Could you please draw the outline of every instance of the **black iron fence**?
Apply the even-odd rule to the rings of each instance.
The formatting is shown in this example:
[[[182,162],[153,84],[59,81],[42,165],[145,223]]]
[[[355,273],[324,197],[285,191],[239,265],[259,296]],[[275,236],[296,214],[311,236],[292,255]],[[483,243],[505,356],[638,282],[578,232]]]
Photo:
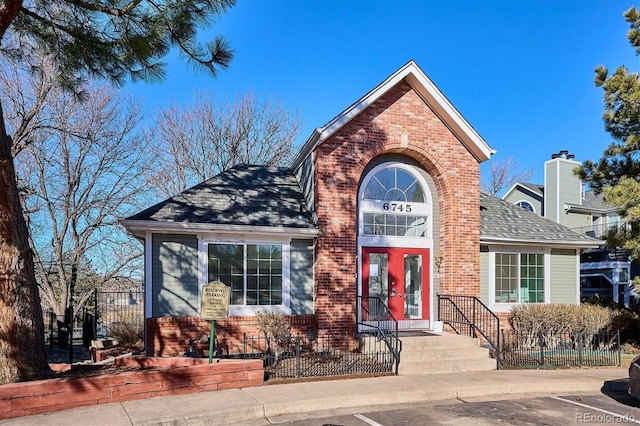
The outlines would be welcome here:
[[[357,296],[358,310],[358,320],[357,325],[361,335],[375,338],[379,342],[384,342],[394,358],[395,363],[394,368],[395,374],[398,374],[402,344],[398,332],[398,322],[389,309],[385,302],[379,296]]]
[[[530,332],[502,331],[501,348],[500,354],[502,367],[542,367],[621,366],[620,332],[608,333],[559,332],[546,331]]]
[[[113,328],[125,324],[132,327],[142,329],[144,328],[144,292],[136,291],[95,291],[95,297],[96,321],[97,337],[105,337],[109,336]]]
[[[264,336],[248,336],[245,333],[243,354],[229,356],[234,357],[263,359],[266,379],[279,379],[387,373],[393,373],[395,366],[395,357],[385,342],[372,336],[366,335],[354,336],[346,334],[321,336],[317,337],[298,335],[292,336],[288,341],[277,343],[271,339]]]

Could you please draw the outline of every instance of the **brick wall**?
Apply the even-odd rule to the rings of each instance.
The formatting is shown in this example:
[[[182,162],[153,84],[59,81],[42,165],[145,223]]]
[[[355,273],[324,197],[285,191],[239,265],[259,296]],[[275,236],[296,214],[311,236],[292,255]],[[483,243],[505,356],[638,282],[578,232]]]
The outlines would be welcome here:
[[[218,363],[207,364],[207,359],[199,360],[182,358],[173,360],[160,369],[154,369],[123,372],[84,378],[63,378],[14,383],[0,386],[0,419],[4,419],[51,412],[86,406],[105,404],[156,397],[263,385],[264,372],[261,360],[223,360]],[[87,419],[88,423],[99,422],[99,419]],[[110,419],[101,419],[107,425]]]
[[[147,356],[161,356],[165,357],[182,356],[188,348],[190,339],[198,339],[203,332],[207,337],[210,333],[211,322],[197,317],[161,317],[159,318],[147,318],[146,323],[147,327],[146,331],[147,337],[146,350]],[[224,354],[237,354],[243,352],[243,338],[245,333],[249,336],[258,336],[262,333],[258,330],[255,317],[232,317],[226,320],[218,320],[215,324],[215,334],[218,346],[224,350]],[[313,315],[289,316],[293,333],[305,334],[311,332],[317,333],[316,319]],[[197,355],[208,355],[209,343],[196,341],[192,344]]]
[[[364,169],[374,157],[387,153],[402,154],[417,160],[435,181],[439,197],[441,223],[439,233],[440,254],[444,255],[440,271],[440,292],[467,295],[479,295],[479,164],[461,143],[412,89],[403,81],[316,148],[315,155],[315,202],[320,232],[317,243],[316,268],[316,313],[319,329],[334,332],[350,332],[355,326],[356,319],[357,271],[357,198],[358,186]]]

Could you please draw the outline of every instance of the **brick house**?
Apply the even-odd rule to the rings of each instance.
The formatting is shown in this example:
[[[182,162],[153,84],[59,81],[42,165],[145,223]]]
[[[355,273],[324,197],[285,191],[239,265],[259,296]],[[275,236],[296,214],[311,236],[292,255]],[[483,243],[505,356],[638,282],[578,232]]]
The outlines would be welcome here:
[[[360,322],[362,302],[370,297],[380,297],[397,320],[401,329],[429,329],[433,327],[438,293],[475,296],[489,302],[492,287],[480,283],[496,277],[486,271],[496,266],[483,254],[520,240],[518,247],[548,244],[528,238],[506,242],[497,237],[481,242],[481,207],[479,193],[479,165],[495,153],[414,62],[410,61],[324,126],[315,130],[289,168],[240,165],[122,221],[123,225],[145,243],[147,353],[151,355],[176,355],[185,351],[184,338],[208,329],[208,322],[199,319],[200,289],[209,281],[220,280],[231,287],[230,319],[217,323],[217,335],[223,346],[234,348],[244,332],[255,333],[254,313],[269,307],[291,317],[294,330],[309,333],[355,333]],[[576,257],[581,247],[592,243],[589,239],[572,235],[554,240],[555,246],[569,248],[561,253]],[[484,203],[502,209],[507,203]],[[543,302],[554,301],[547,293]]]

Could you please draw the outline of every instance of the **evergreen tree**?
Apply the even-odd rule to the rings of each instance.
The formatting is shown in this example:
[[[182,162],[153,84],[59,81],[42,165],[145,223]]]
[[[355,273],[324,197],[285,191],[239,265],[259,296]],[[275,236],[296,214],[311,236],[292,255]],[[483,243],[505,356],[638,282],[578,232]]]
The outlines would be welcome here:
[[[53,73],[58,84],[82,97],[81,84],[86,77],[99,77],[122,85],[126,80],[159,81],[165,76],[163,58],[175,46],[189,62],[215,75],[219,67],[227,67],[233,54],[222,37],[204,45],[197,40],[197,30],[211,26],[216,18],[234,5],[235,0],[30,0],[0,0],[0,50],[6,66],[38,66],[35,57],[50,56],[54,61]],[[28,228],[22,211],[13,158],[25,146],[14,142],[7,131],[0,98],[0,384],[29,379],[49,373],[44,346],[42,313],[34,270],[33,254],[30,250]]]
[[[609,234],[608,244],[613,247],[620,247],[629,251],[636,259],[640,258],[640,78],[638,73],[631,73],[623,66],[618,67],[613,74],[609,74],[608,69],[601,65],[596,68],[595,85],[603,88],[605,109],[603,115],[605,127],[613,140],[597,162],[585,161],[577,174],[597,192],[602,193],[606,203],[619,207],[619,213],[627,225]],[[623,14],[630,27],[627,38],[636,51],[636,55],[640,55],[640,12],[633,6]]]

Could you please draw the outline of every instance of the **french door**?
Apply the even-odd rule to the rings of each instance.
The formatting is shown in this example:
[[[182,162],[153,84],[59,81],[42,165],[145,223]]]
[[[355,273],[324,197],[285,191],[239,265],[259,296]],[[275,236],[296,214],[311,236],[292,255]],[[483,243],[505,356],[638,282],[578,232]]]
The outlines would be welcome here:
[[[429,265],[430,261],[429,249],[385,247],[362,247],[362,296],[378,296],[386,303],[396,320],[429,319]]]

